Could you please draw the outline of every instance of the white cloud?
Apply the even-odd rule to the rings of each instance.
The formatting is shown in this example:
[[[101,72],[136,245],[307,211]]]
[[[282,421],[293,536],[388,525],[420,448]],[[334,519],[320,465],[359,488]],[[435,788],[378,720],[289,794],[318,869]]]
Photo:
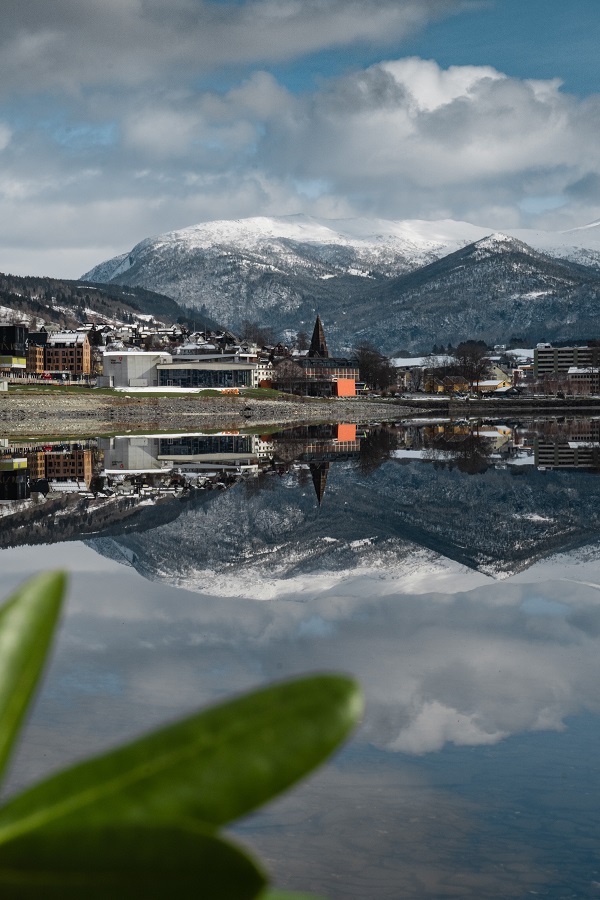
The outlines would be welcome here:
[[[50,102],[45,118],[25,105],[20,121],[0,124],[0,149],[3,161],[0,196],[6,215],[0,226],[0,265],[15,270],[18,255],[21,275],[40,271],[33,254],[27,263],[26,247],[56,247],[56,268],[43,273],[75,277],[100,260],[93,256],[99,246],[122,253],[146,236],[211,219],[302,212],[319,216],[371,215],[386,218],[457,218],[497,229],[527,226],[567,229],[600,217],[600,156],[596,133],[600,104],[598,95],[582,99],[563,93],[559,79],[529,81],[511,78],[489,66],[454,66],[444,70],[434,61],[415,58],[389,60],[320,84],[310,92],[291,94],[267,70],[245,71],[229,90],[193,88],[184,46],[181,72],[157,84],[169,48],[157,50],[151,85],[129,82],[121,73],[120,91],[103,85]],[[253,12],[276,29],[300,14],[297,4],[267,2],[226,8],[180,1],[163,39],[168,46],[171,30],[195,15],[210,29],[224,28],[223,9],[227,10],[228,36],[235,44],[238,24]],[[417,14],[417,4],[383,4],[381,16],[398,17],[397,28],[407,28],[407,19],[452,10],[456,4],[429,3]],[[116,14],[123,27],[134,20],[139,28],[156,28],[162,22],[160,4],[150,4],[142,21],[133,2]],[[342,5],[315,1],[305,7],[307,23],[340,24]],[[355,40],[359,23],[351,5],[341,39]],[[103,62],[107,80],[121,63],[109,54]],[[87,30],[85,15],[69,19],[71,29]],[[52,27],[42,14],[36,34]],[[59,3],[56,30],[60,36],[63,11]],[[65,267],[66,247],[73,248],[72,264]],[[298,49],[309,39],[294,36]],[[146,78],[143,65],[136,70],[138,79]],[[257,28],[251,25],[249,45]]]

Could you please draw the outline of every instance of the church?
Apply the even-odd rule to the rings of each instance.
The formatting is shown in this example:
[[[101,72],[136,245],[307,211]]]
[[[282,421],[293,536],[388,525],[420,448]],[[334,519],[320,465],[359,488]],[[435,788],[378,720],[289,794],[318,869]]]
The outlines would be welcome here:
[[[321,318],[317,315],[310,346],[307,355],[290,359],[285,359],[276,365],[275,382],[278,389],[307,396],[324,397],[356,397],[356,384],[359,379],[358,360],[342,357],[333,357],[329,355]]]

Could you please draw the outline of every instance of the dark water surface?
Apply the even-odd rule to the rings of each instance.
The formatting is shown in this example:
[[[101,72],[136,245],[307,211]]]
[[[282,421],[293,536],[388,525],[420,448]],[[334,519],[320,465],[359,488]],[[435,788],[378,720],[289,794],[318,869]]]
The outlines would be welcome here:
[[[218,451],[195,436],[128,438],[93,443],[96,491],[53,492],[2,507],[0,565],[5,593],[33,571],[63,565],[72,571],[69,605],[46,682],[14,762],[8,792],[47,772],[196,708],[274,679],[322,669],[353,672],[366,688],[367,708],[363,723],[349,744],[307,783],[234,827],[237,838],[256,848],[279,885],[336,898],[540,897],[600,897],[600,718],[600,513],[596,423],[590,421],[435,425],[290,432],[251,446],[222,441],[218,453],[236,453],[259,472],[242,475],[192,467]]]

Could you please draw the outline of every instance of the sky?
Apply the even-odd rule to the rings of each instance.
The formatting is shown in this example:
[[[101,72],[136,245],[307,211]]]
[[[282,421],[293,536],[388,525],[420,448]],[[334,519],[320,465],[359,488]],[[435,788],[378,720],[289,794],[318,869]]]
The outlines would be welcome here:
[[[494,229],[525,227],[564,230],[600,219],[600,7],[595,0],[264,0],[2,0],[0,18],[0,272],[76,278],[101,261],[128,250],[148,236],[210,220],[301,213],[324,218],[459,219]]]

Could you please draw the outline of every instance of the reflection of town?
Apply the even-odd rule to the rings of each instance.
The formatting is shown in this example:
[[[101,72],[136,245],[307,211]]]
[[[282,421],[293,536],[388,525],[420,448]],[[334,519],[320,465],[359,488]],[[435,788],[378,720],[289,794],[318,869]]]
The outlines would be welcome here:
[[[478,421],[418,420],[359,428],[355,424],[305,425],[263,435],[237,432],[181,434],[128,435],[57,443],[0,442],[0,510],[5,517],[25,503],[62,500],[63,507],[86,498],[96,505],[111,499],[129,498],[131,507],[137,502],[158,502],[199,490],[222,489],[262,473],[310,472],[319,505],[323,500],[331,465],[352,462],[363,474],[373,471],[389,459],[399,463],[421,460],[437,467],[453,467],[473,476],[490,468],[512,468],[515,475],[529,465],[538,469],[577,468],[600,471],[600,419],[558,418],[506,423]]]
[[[0,513],[4,527],[0,533],[0,545],[47,543],[103,533],[108,529],[144,528],[179,515],[180,503],[195,498],[194,502],[202,502],[214,492],[225,490],[242,480],[269,473],[282,475],[292,468],[311,469],[318,503],[322,500],[330,462],[360,458],[361,441],[355,425],[321,425],[292,429],[289,434],[263,435],[235,432],[180,434],[126,435],[61,443],[0,442]]]
[[[321,424],[300,426],[277,433],[273,435],[274,463],[280,474],[292,465],[305,467],[310,471],[318,502],[321,505],[325,491],[331,463],[360,458],[361,442],[365,435],[365,429],[359,436],[356,424],[345,424],[325,425]]]
[[[392,454],[397,458],[419,458],[441,464],[454,465],[468,473],[475,474],[493,466],[534,466],[539,469],[578,468],[600,471],[600,418],[572,418],[560,417],[507,423],[468,421],[417,423],[401,427],[397,450]]]

